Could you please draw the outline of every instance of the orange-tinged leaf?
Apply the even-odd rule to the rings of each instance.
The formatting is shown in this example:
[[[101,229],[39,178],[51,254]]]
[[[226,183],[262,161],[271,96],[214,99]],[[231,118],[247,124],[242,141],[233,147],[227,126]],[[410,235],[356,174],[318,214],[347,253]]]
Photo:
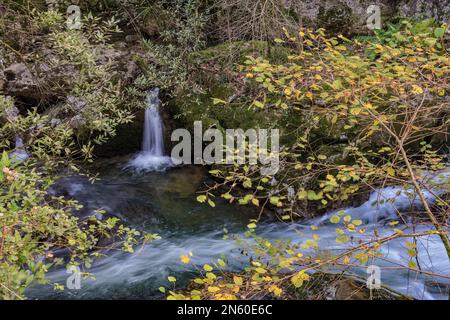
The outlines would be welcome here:
[[[184,264],[188,264],[190,261],[190,259],[188,255],[182,255],[180,258],[180,259]]]

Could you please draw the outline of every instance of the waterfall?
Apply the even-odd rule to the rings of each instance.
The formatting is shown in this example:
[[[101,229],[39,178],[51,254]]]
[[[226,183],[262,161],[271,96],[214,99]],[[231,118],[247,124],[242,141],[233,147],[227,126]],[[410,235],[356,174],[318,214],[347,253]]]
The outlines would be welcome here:
[[[140,172],[151,171],[162,171],[171,166],[172,164],[170,157],[164,156],[164,125],[159,110],[160,101],[159,98],[159,88],[154,88],[147,93],[147,109],[145,110],[144,125],[144,131],[142,143],[142,151],[130,161],[126,168],[132,168],[136,171]]]
[[[161,117],[159,113],[159,106],[160,102],[159,97],[159,88],[156,88],[148,92],[147,103],[148,107],[145,112],[144,132],[142,148],[142,151],[158,157],[162,157],[164,152],[164,143],[163,138],[164,126]]]

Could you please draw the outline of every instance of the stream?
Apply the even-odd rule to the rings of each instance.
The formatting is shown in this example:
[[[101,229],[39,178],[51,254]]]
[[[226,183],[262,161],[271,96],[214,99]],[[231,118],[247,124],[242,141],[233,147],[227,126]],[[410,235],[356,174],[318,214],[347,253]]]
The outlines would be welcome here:
[[[246,263],[236,248],[235,240],[223,240],[223,228],[229,229],[229,233],[244,233],[249,220],[257,215],[252,208],[228,204],[216,197],[216,208],[196,202],[196,192],[202,188],[208,174],[205,168],[197,166],[174,167],[164,153],[162,134],[163,126],[157,110],[158,102],[157,92],[153,91],[149,95],[149,107],[146,112],[145,133],[142,152],[129,156],[97,160],[92,169],[99,173],[100,180],[92,184],[83,176],[62,177],[52,188],[53,193],[75,199],[84,205],[79,216],[96,215],[103,218],[96,210],[101,209],[120,218],[123,224],[151,233],[157,233],[163,238],[136,249],[135,253],[107,252],[105,257],[98,259],[88,271],[94,274],[96,279],[83,279],[79,290],[54,291],[51,285],[39,285],[27,289],[26,295],[31,299],[159,299],[165,297],[157,290],[161,286],[168,286],[167,275],[177,276],[177,287],[181,288],[196,273],[192,265],[184,265],[180,260],[180,256],[192,252],[192,261],[199,266],[225,255],[232,270],[241,270]],[[369,263],[382,267],[381,280],[382,284],[410,296],[420,299],[448,299],[450,282],[448,278],[425,275],[403,269],[396,269],[400,265],[407,265],[409,260],[406,244],[407,237],[389,242],[380,249],[385,256]],[[398,219],[397,212],[407,213],[411,206],[418,204],[417,200],[411,200],[404,190],[392,186],[372,193],[369,200],[358,207],[345,208],[345,213],[365,222],[366,234],[372,234],[376,229],[380,236],[392,235],[393,229],[387,222]],[[329,217],[337,212],[331,212],[323,217],[300,223],[263,222],[258,225],[257,234],[272,240],[281,239],[290,240],[295,244],[301,244],[314,233],[320,235],[319,248],[337,253],[345,247],[336,243],[335,225],[329,223]],[[419,263],[422,270],[450,277],[450,266],[444,246],[436,235],[419,238],[417,245]],[[53,281],[65,284],[68,276],[65,268],[50,270],[48,277]],[[366,268],[355,268],[351,271],[367,279]],[[433,229],[425,224],[415,228],[414,233]],[[433,179],[449,179],[448,171]],[[434,200],[432,194],[426,193],[430,203]],[[317,225],[319,230],[311,231],[311,225]],[[355,234],[354,242],[364,235]]]

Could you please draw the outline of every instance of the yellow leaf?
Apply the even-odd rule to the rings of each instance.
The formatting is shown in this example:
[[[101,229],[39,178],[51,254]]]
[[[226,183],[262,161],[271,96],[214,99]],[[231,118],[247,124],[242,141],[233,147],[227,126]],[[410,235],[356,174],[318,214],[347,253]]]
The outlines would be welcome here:
[[[359,115],[361,111],[361,108],[354,108],[350,110],[350,113],[353,115]]]
[[[206,278],[211,280],[215,280],[217,277],[214,273],[208,272],[206,274]]]
[[[334,215],[330,218],[330,222],[334,224],[335,224],[339,223],[340,219],[340,217],[335,215]]]
[[[388,167],[386,171],[387,171],[388,175],[393,176],[395,176],[395,171],[392,167]]]
[[[188,255],[182,255],[180,258],[180,259],[184,264],[188,264],[190,261],[190,259]]]
[[[263,274],[267,272],[264,268],[258,267],[259,268],[255,268],[255,271],[258,273]]]
[[[208,272],[212,271],[213,269],[210,265],[206,264],[203,266],[203,269]]]
[[[221,104],[226,104],[227,102],[223,100],[215,98],[213,98],[213,103],[214,105]]]
[[[208,291],[212,293],[215,293],[219,291],[221,289],[219,288],[214,286],[210,286],[209,288],[208,286]]]
[[[410,91],[414,94],[419,95],[417,94],[421,94],[423,93],[423,89],[419,86],[415,85],[412,85],[412,91]]]
[[[243,284],[243,279],[242,277],[234,276],[233,275],[233,280],[235,284],[239,286]]]
[[[349,237],[345,235],[340,235],[342,236],[338,236],[336,239],[336,242],[339,243],[347,243],[349,241]]]
[[[221,260],[223,259],[219,259],[217,260],[219,264],[221,267],[225,267],[226,265],[225,261]]]
[[[303,284],[303,282],[309,280],[309,275],[307,274],[302,270],[294,275],[291,279],[292,284],[297,288],[301,287]]]
[[[308,198],[307,197],[307,192],[306,190],[302,190],[301,192],[300,190],[297,194],[298,199],[301,200]]]

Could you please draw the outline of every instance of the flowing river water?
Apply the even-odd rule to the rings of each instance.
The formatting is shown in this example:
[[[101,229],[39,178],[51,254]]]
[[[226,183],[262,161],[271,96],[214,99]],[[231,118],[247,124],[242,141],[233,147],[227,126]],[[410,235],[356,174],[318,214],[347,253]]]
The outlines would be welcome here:
[[[218,200],[215,208],[196,202],[196,193],[208,178],[206,169],[198,166],[172,167],[169,158],[163,155],[162,124],[157,108],[157,91],[149,93],[149,108],[146,114],[145,133],[142,152],[136,155],[99,160],[94,165],[94,170],[100,174],[100,180],[92,184],[85,177],[77,176],[62,178],[52,188],[53,193],[76,199],[85,206],[79,214],[83,216],[95,214],[97,209],[102,209],[120,218],[124,224],[151,233],[158,233],[162,238],[136,250],[133,254],[114,251],[105,252],[105,257],[98,259],[88,271],[94,274],[96,279],[83,279],[80,289],[57,292],[49,285],[34,286],[26,291],[27,296],[32,299],[153,299],[164,298],[157,288],[168,285],[167,276],[172,275],[178,278],[177,284],[181,286],[195,274],[195,269],[182,263],[179,257],[191,251],[194,255],[192,261],[200,266],[224,255],[228,257],[230,269],[239,270],[245,266],[245,259],[241,259],[235,241],[223,239],[223,228],[228,229],[230,233],[244,234],[249,220],[257,214],[250,208],[228,204]],[[382,284],[410,296],[420,299],[448,299],[449,291],[450,264],[440,239],[434,235],[423,237],[417,242],[418,260],[422,270],[446,276],[442,277],[424,275],[397,267],[407,265],[410,258],[407,253],[406,238],[392,241],[382,247],[383,258],[370,262],[382,267],[381,280]],[[372,194],[369,200],[358,207],[344,209],[346,213],[356,219],[363,219],[368,235],[377,230],[380,237],[394,233],[388,222],[398,218],[397,212],[407,213],[417,200],[411,200],[404,190],[393,187],[387,187]],[[257,230],[258,234],[272,240],[280,239],[299,244],[312,237],[312,233],[320,235],[320,249],[339,253],[343,246],[336,243],[335,225],[329,223],[329,217],[336,212],[332,212],[322,217],[300,223],[290,224],[271,222],[259,223]],[[69,275],[64,267],[50,271],[49,278],[64,285]],[[367,278],[366,268],[354,268],[353,272]],[[428,224],[415,227],[414,233],[432,229]],[[448,179],[448,172],[437,176],[435,180]],[[434,201],[431,193],[425,193],[429,200]],[[319,230],[311,231],[311,225],[317,225]]]

